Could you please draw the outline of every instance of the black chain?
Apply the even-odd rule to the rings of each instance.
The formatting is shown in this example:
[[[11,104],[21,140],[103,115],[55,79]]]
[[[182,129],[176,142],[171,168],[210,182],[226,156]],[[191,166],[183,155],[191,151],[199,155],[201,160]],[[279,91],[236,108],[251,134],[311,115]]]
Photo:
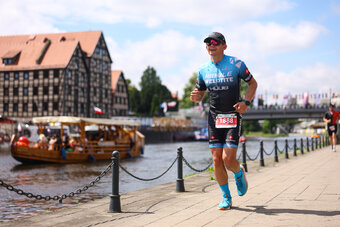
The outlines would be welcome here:
[[[274,147],[273,150],[269,153],[266,152],[264,148],[263,150],[264,152],[268,157],[269,155],[270,157],[271,153],[272,155],[275,149]]]
[[[247,156],[249,160],[253,161],[257,159],[260,153],[260,151],[259,151],[256,156],[255,158],[251,158],[248,154],[248,152],[246,152],[246,156]]]
[[[42,200],[43,199],[46,201],[53,200],[57,201],[58,200],[61,204],[63,200],[67,198],[67,197],[71,198],[76,195],[78,195],[87,190],[101,180],[102,176],[103,177],[109,172],[113,165],[112,161],[103,172],[92,181],[88,184],[83,187],[84,188],[79,189],[74,192],[71,192],[67,194],[52,196],[54,197],[47,195],[48,196],[43,196],[38,194],[36,195],[32,193],[26,192],[25,192],[21,189],[16,188],[10,184],[3,182],[3,180],[0,180],[0,186],[4,186],[7,190],[16,192],[19,195],[23,195],[29,198],[34,198],[38,200]]]
[[[136,176],[131,173],[125,168],[121,165],[119,163],[119,167],[125,172],[132,177],[138,180],[145,181],[150,181],[158,179],[167,173],[172,167],[178,159],[178,157],[176,157],[176,158],[166,171],[164,172],[160,175],[156,177],[147,179],[139,177]]]
[[[213,163],[213,161],[211,161],[207,167],[203,169],[199,170],[195,168],[183,157],[183,160],[187,166],[191,169],[196,172],[204,172],[210,168]]]

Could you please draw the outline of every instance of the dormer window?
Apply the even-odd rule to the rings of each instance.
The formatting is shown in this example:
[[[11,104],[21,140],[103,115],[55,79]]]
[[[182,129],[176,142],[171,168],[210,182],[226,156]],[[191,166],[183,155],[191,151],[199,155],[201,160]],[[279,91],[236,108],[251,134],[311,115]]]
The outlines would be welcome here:
[[[9,51],[3,56],[2,57],[2,63],[5,65],[11,65],[15,64],[15,63],[17,60],[21,52],[22,51]]]

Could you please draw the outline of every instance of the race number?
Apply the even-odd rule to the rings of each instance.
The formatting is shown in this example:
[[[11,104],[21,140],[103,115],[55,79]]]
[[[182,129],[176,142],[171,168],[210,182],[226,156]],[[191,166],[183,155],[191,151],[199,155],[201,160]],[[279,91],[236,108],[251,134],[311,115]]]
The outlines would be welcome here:
[[[333,125],[334,126],[329,126],[329,130],[331,131],[335,131],[335,126]]]
[[[236,128],[237,126],[237,115],[235,114],[218,114],[216,118],[215,127],[218,128]]]

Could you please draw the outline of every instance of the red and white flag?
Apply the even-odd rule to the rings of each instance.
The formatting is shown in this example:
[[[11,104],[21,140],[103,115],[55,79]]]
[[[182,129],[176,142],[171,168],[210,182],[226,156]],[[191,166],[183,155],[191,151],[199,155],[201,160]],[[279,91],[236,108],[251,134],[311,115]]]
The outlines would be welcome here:
[[[99,114],[103,114],[103,111],[99,108],[95,106],[94,105],[94,109],[95,113]]]

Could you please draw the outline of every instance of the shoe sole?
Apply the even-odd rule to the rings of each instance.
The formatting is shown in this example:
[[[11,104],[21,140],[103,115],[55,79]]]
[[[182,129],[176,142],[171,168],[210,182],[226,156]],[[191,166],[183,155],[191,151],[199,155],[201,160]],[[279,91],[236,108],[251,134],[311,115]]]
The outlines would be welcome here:
[[[220,210],[230,210],[232,207],[232,203],[231,201],[228,208],[223,207],[221,208],[217,208]]]
[[[247,193],[248,189],[248,183],[245,172],[244,168],[241,164],[240,167],[242,169],[244,178],[246,182],[246,186],[247,185],[245,193],[243,195],[239,195],[241,196],[245,195]]]

